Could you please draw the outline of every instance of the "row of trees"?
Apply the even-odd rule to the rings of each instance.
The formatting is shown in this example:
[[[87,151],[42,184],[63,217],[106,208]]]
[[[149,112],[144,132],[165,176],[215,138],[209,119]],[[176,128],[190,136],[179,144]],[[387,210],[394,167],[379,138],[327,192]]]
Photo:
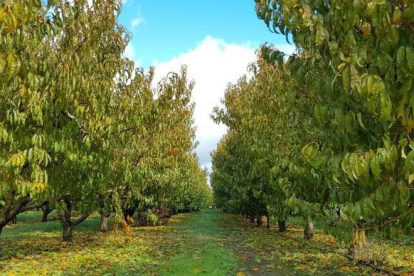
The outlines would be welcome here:
[[[270,214],[278,218],[283,231],[284,220],[289,216],[299,215],[308,218],[309,223],[304,237],[311,238],[312,216],[331,214],[334,210],[352,226],[354,246],[364,246],[366,230],[378,230],[391,238],[411,231],[414,219],[414,145],[412,139],[414,124],[413,100],[414,40],[414,4],[407,0],[391,1],[379,0],[332,1],[314,0],[306,1],[256,0],[256,12],[272,31],[283,34],[297,46],[297,53],[288,57],[276,49],[264,45],[259,54],[259,60],[251,66],[252,79],[244,78],[227,90],[224,102],[225,108],[215,110],[214,119],[229,126],[229,131],[213,154],[213,170],[212,181],[217,205],[230,211],[244,213],[254,217]]]
[[[0,230],[21,212],[43,207],[46,214],[52,209],[56,209],[63,228],[63,240],[71,240],[73,228],[84,220],[93,212],[98,211],[102,217],[102,229],[107,230],[108,217],[124,213],[126,219],[138,210],[151,217],[169,215],[173,212],[199,209],[207,205],[211,193],[206,181],[206,172],[200,168],[197,157],[193,152],[196,145],[192,118],[194,106],[190,100],[193,84],[188,82],[185,68],[178,74],[170,74],[153,87],[153,69],[146,73],[135,67],[134,63],[122,56],[130,38],[124,27],[118,24],[117,18],[121,11],[122,1],[86,0],[70,1],[62,0],[42,2],[38,0],[8,0],[1,3],[0,11]]]

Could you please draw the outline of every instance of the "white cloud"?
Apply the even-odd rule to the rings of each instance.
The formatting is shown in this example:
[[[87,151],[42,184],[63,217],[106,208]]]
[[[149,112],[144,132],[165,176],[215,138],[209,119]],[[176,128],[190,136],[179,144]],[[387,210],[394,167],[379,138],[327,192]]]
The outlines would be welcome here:
[[[123,53],[124,57],[125,57],[135,62],[135,67],[139,67],[141,63],[141,60],[137,58],[134,48],[133,43],[129,42],[129,43],[125,49],[124,54]]]
[[[196,84],[193,94],[193,100],[196,104],[194,116],[197,129],[197,138],[200,142],[197,152],[200,158],[201,164],[210,167],[210,160],[209,153],[214,150],[218,141],[226,131],[226,127],[222,125],[217,125],[210,119],[210,115],[214,107],[220,105],[220,100],[223,96],[228,83],[234,83],[247,72],[248,64],[255,61],[255,49],[249,46],[249,44],[243,45],[229,44],[222,40],[207,36],[197,47],[166,62],[154,62],[156,69],[155,81],[159,80],[170,72],[179,72],[182,65],[187,65],[189,80],[194,80]]]
[[[249,42],[243,45],[227,43],[223,40],[207,36],[197,47],[166,62],[153,61],[157,71],[153,81],[158,82],[161,78],[166,76],[170,72],[179,72],[182,65],[187,65],[188,71],[188,79],[197,82],[193,91],[192,99],[197,104],[194,115],[195,123],[197,130],[197,139],[200,143],[196,151],[199,157],[202,167],[206,166],[211,171],[211,163],[210,152],[214,151],[218,142],[225,133],[227,129],[224,125],[218,125],[213,122],[210,117],[212,111],[215,106],[221,106],[220,100],[224,97],[224,93],[229,83],[236,83],[240,77],[248,73],[247,70],[248,65],[256,60],[255,48]],[[274,46],[287,54],[293,54],[295,46],[281,44]]]
[[[141,17],[140,17],[133,19],[131,23],[131,26],[134,28],[145,22],[145,19]]]
[[[135,53],[133,45],[130,41],[129,43],[125,49],[124,54],[124,56],[132,60],[134,60],[135,56]]]
[[[274,46],[276,47],[276,48],[281,51],[285,54],[287,55],[291,55],[295,52],[296,48],[294,45],[286,44],[278,44]]]

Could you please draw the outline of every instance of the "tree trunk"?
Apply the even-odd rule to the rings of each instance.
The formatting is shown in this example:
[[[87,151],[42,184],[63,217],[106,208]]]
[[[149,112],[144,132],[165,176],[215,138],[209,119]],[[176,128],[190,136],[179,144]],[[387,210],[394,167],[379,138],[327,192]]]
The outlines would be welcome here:
[[[42,221],[40,222],[44,222],[42,223],[47,222],[47,219],[49,212],[48,212],[44,210],[43,209]]]
[[[270,215],[268,214],[267,213],[266,218],[267,219],[266,226],[268,228],[270,228]]]
[[[75,226],[76,226],[88,218],[89,214],[82,214],[82,216],[76,220],[72,220],[72,204],[71,197],[69,196],[65,196],[60,199],[61,200],[65,203],[66,207],[64,210],[58,212],[59,220],[62,226],[63,230],[62,236],[62,240],[68,242],[72,241],[73,235],[73,230]]]
[[[308,222],[307,226],[304,231],[304,239],[309,240],[311,240],[313,238],[314,234],[314,225],[312,220],[309,216],[308,218]]]
[[[278,220],[279,232],[283,233],[287,231],[286,220],[286,219],[282,220]]]
[[[254,223],[255,221],[255,217],[252,215],[250,215],[249,220],[250,218],[250,223]]]
[[[110,216],[104,215],[106,214],[101,214],[101,220],[100,227],[100,231],[104,232],[108,232],[108,223]]]
[[[48,215],[53,211],[53,208],[48,205],[47,205],[43,207],[42,208],[43,213],[42,218],[42,222],[47,222]]]
[[[73,230],[74,226],[65,225],[61,225],[63,226],[62,241],[69,242],[71,242],[73,238]]]
[[[257,226],[260,227],[263,225],[263,220],[261,216],[257,219]]]

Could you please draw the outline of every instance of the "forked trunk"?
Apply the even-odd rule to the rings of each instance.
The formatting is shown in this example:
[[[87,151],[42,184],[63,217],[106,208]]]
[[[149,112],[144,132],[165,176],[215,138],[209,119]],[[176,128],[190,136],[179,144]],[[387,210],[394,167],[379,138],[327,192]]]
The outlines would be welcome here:
[[[72,241],[73,235],[73,231],[74,227],[81,223],[88,218],[89,214],[83,214],[76,220],[72,220],[72,204],[71,197],[69,196],[65,196],[60,199],[65,203],[66,207],[65,209],[58,212],[59,220],[62,226],[62,240],[68,242]]]
[[[304,231],[304,239],[309,240],[311,240],[313,238],[314,234],[314,225],[312,220],[309,216],[308,218],[308,221],[307,226]]]
[[[42,218],[42,222],[47,222],[48,215],[53,211],[53,208],[48,205],[43,207],[42,208],[43,213]]]
[[[282,220],[278,220],[279,232],[283,233],[287,231],[286,220],[286,219]]]

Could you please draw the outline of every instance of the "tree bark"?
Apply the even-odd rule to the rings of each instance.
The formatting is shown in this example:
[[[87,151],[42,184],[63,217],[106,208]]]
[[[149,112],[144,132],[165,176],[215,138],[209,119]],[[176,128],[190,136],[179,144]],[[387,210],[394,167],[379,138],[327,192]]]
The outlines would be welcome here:
[[[307,226],[304,231],[304,239],[309,240],[311,240],[313,238],[314,234],[314,225],[312,220],[309,216],[308,218],[308,222]]]
[[[269,213],[267,213],[266,218],[267,219],[266,226],[268,228],[270,228],[270,217]]]
[[[89,214],[82,214],[81,217],[76,220],[72,220],[72,204],[70,196],[65,196],[60,199],[64,201],[66,208],[63,210],[58,212],[59,220],[62,226],[63,230],[62,236],[62,240],[68,242],[72,241],[73,235],[73,230],[75,226],[76,226],[88,218]]]
[[[262,217],[259,217],[257,220],[257,226],[260,227],[263,225],[263,221]]]
[[[287,219],[281,220],[280,219],[278,220],[279,232],[283,233],[287,231],[286,220]]]
[[[73,238],[73,230],[74,226],[66,225],[62,225],[63,229],[62,237],[62,241],[69,242],[71,242]]]
[[[0,230],[3,228],[15,219],[17,215],[26,211],[35,209],[40,208],[47,202],[45,202],[38,204],[30,204],[31,200],[29,195],[21,197],[17,200],[15,199],[16,191],[12,190],[9,191],[4,200],[4,204],[0,211]]]
[[[55,209],[53,208],[48,205],[44,206],[42,208],[43,213],[42,218],[42,222],[47,222],[48,215]]]
[[[104,232],[108,232],[109,228],[108,227],[108,223],[110,216],[109,214],[109,216],[105,214],[101,214],[101,220],[100,227],[100,231]]]
[[[249,218],[250,222],[250,223],[254,223],[255,221],[255,217],[252,215],[251,214]]]

